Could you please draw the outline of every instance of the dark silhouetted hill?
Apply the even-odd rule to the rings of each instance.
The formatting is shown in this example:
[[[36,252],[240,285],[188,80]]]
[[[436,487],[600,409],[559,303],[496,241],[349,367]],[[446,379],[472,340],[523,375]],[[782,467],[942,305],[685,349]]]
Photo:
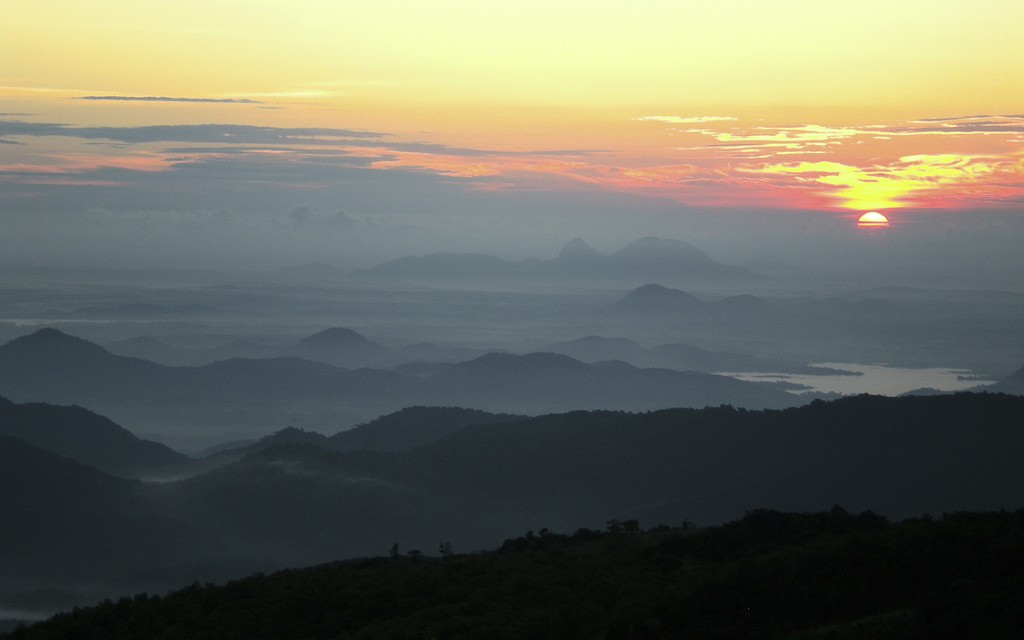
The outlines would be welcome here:
[[[245,447],[248,452],[289,444],[309,444],[319,446],[325,446],[327,442],[327,437],[322,434],[292,427],[287,428],[262,438],[255,443]]]
[[[895,518],[973,510],[1019,509],[1024,503],[1024,430],[1024,398],[996,393],[892,398],[861,396],[778,411],[744,411],[727,407],[634,413],[583,411],[491,424],[471,424],[434,442],[404,451],[332,451],[313,444],[285,444],[256,451],[240,460],[186,480],[157,484],[123,481],[11,439],[0,439],[0,507],[8,518],[0,532],[0,580],[73,590],[92,578],[91,584],[145,584],[150,589],[235,574],[383,553],[399,542],[402,549],[432,550],[443,540],[459,551],[493,547],[515,530],[602,528],[607,520],[712,524],[732,519],[755,507],[812,512],[837,503]]]
[[[201,522],[194,526],[159,500],[155,488],[138,481],[115,478],[83,464],[31,446],[9,436],[0,436],[0,511],[5,519],[0,533],[0,609],[9,606],[6,599],[47,586],[65,592],[58,599],[78,598],[85,605],[93,594],[133,588],[148,584],[166,587],[173,580],[190,580],[199,558],[207,566],[228,565],[229,549],[219,548],[203,534]],[[241,565],[231,565],[231,570],[239,570]]]
[[[425,407],[417,406],[403,409],[328,437],[318,433],[290,427],[233,450],[229,449],[219,453],[221,459],[237,458],[242,455],[282,445],[308,444],[336,451],[404,451],[434,442],[453,432],[472,426],[510,423],[527,417],[507,414],[493,414],[477,410],[452,407]]]
[[[136,595],[57,617],[7,636],[16,640],[138,638],[238,638],[529,638],[764,639],[874,638],[885,639],[977,638],[1012,640],[1019,638],[1024,582],[1019,577],[1024,568],[1024,513],[963,513],[893,524],[869,511],[853,516],[838,506],[827,512],[798,514],[756,509],[737,521],[711,528],[659,526],[645,531],[635,522],[610,521],[605,531],[581,530],[569,535],[546,530],[507,540],[498,551],[437,557],[395,555],[246,577],[220,586],[195,584],[164,596]]]
[[[684,291],[651,283],[637,288],[609,307],[614,313],[639,317],[690,316],[713,317],[719,320],[733,320],[760,321],[770,316],[775,310],[772,304],[760,297],[747,294],[732,296],[713,302],[706,302]]]
[[[647,284],[633,290],[610,307],[612,311],[625,314],[646,315],[685,314],[705,310],[707,304],[698,298],[681,290],[666,287],[656,284]]]
[[[982,389],[993,392],[1007,393],[1017,395],[1024,395],[1024,368],[1021,369],[994,384],[985,387]]]
[[[159,443],[140,439],[108,419],[77,406],[58,406],[40,403],[16,404],[0,396],[0,434],[11,436],[37,447],[74,460],[113,475],[125,477],[138,477],[153,476],[182,471],[189,465],[190,459]]]
[[[35,400],[68,404],[89,405],[89,401],[97,397],[115,400],[137,400],[153,383],[168,384],[168,368],[145,360],[116,356],[95,344],[50,328],[45,328],[0,346],[0,393],[16,401],[28,401]]]
[[[350,368],[386,364],[392,357],[391,350],[378,343],[371,341],[356,331],[342,327],[335,327],[317,333],[302,339],[286,351],[288,355]]]
[[[588,264],[593,264],[602,260],[604,256],[581,239],[577,238],[566,243],[561,249],[556,259],[560,262],[565,263]]]
[[[361,450],[378,451],[398,451],[411,449],[434,442],[451,433],[468,427],[510,423],[525,419],[525,416],[506,414],[493,414],[478,410],[449,407],[409,407],[376,419],[370,422],[336,434],[328,438],[325,447],[339,451]]]

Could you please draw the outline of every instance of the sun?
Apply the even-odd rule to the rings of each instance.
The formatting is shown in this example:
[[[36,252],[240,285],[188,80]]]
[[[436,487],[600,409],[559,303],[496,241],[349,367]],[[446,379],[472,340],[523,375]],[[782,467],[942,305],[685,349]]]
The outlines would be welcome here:
[[[865,213],[858,218],[857,224],[858,228],[867,228],[871,229],[882,228],[888,228],[890,224],[889,219],[884,215],[876,211],[871,211]]]

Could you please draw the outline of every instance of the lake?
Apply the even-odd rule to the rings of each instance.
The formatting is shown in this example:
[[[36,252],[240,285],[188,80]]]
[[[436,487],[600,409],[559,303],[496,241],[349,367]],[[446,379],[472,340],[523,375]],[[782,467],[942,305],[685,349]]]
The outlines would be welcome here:
[[[849,371],[851,375],[814,375],[752,372],[722,373],[742,380],[758,382],[784,382],[806,386],[805,391],[851,395],[866,393],[878,395],[895,396],[917,389],[928,388],[951,392],[964,390],[996,381],[979,377],[969,370],[946,368],[911,368],[897,367],[886,364],[870,364],[825,362],[813,364],[813,366]]]

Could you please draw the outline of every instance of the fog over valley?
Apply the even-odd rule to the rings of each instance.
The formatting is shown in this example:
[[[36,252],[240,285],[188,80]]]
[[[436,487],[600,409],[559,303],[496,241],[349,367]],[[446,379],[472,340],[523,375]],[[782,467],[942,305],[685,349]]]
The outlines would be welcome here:
[[[23,619],[137,590],[161,591],[196,580],[213,580],[348,557],[383,554],[393,542],[413,550],[446,541],[460,551],[490,548],[512,533],[541,526],[564,531],[600,526],[609,518],[718,524],[754,508],[813,510],[839,503],[898,519],[932,511],[1008,508],[1019,504],[1020,411],[1009,394],[1022,394],[1024,292],[1014,288],[889,284],[758,262],[727,264],[683,239],[642,237],[605,252],[573,238],[549,258],[513,259],[480,253],[427,253],[350,269],[319,262],[251,271],[8,269],[0,306],[0,440],[8,517],[0,605]],[[832,387],[852,396],[867,390],[895,397],[842,398]],[[959,389],[989,394],[948,396]]]

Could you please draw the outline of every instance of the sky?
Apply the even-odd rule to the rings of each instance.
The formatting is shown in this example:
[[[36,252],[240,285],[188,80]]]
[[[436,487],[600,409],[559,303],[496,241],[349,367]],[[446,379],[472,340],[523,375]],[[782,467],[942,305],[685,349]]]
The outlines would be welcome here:
[[[342,265],[431,250],[485,250],[512,255],[548,250],[578,235],[602,247],[648,234],[684,236],[703,242],[730,258],[743,257],[764,233],[806,239],[810,228],[845,234],[864,211],[883,211],[898,229],[941,234],[958,225],[1020,229],[1024,198],[1024,4],[1017,0],[862,0],[853,4],[812,1],[569,2],[248,0],[0,1],[0,249],[9,261],[84,263],[118,260],[225,267],[241,260],[286,263],[316,258]]]

